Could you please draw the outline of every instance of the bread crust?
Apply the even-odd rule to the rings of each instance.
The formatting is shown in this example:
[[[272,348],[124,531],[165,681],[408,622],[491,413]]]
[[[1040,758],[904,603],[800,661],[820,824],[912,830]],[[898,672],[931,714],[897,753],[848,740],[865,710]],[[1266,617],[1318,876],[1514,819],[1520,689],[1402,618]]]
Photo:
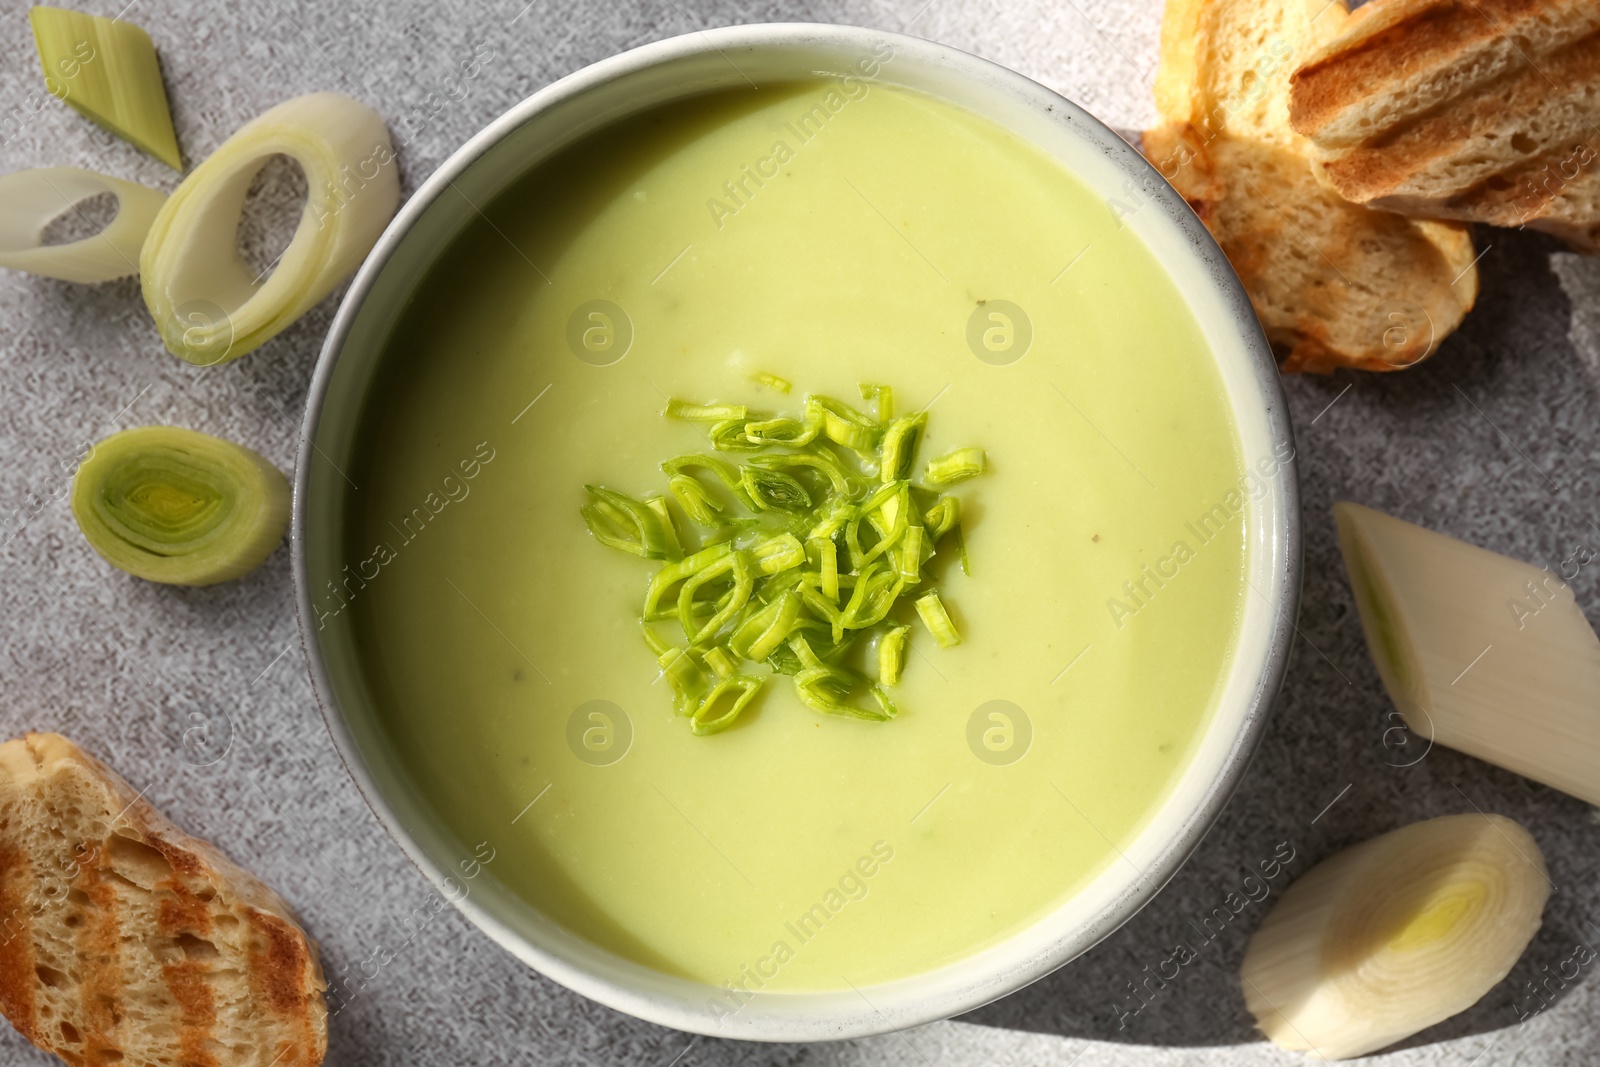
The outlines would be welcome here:
[[[1313,169],[1311,145],[1289,124],[1289,75],[1326,40],[1341,36],[1353,18],[1339,0],[1170,0],[1163,28],[1162,67],[1157,79],[1158,107],[1167,123],[1144,133],[1143,152],[1196,210],[1236,269],[1285,371],[1327,373],[1337,369],[1398,370],[1425,359],[1460,322],[1477,297],[1477,274],[1470,233],[1460,224],[1419,221],[1351,204],[1323,183]]]
[[[1348,29],[1307,58],[1291,79],[1290,119],[1294,130],[1311,139],[1320,176],[1346,199],[1402,214],[1543,229],[1563,237],[1581,251],[1594,252],[1600,222],[1600,5],[1590,0],[1374,0],[1352,17]]]
[[[327,1040],[326,984],[315,947],[280,896],[211,845],[178,829],[107,766],[57,734],[30,734],[0,747],[0,1010],[32,1043],[74,1065],[118,1064],[185,1067],[314,1067],[325,1057]]]

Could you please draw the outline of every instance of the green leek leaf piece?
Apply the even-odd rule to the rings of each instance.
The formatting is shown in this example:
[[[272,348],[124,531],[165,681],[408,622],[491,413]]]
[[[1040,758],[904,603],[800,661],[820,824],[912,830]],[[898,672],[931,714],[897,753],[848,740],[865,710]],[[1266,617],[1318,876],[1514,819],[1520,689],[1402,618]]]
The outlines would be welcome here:
[[[689,474],[677,474],[670,477],[668,485],[669,491],[692,520],[700,525],[709,527],[717,525],[716,512],[721,511],[722,507],[710,499],[704,487]]]
[[[625,495],[603,487],[586,484],[585,488],[597,501],[583,508],[582,513],[596,539],[610,547],[649,559],[668,559],[670,550],[669,543],[655,512],[646,505]]]
[[[728,729],[764,686],[764,680],[746,675],[736,675],[720,679],[706,695],[691,717],[691,731],[698,736],[704,736]],[[726,708],[719,711],[717,706],[730,696],[734,697]]]
[[[807,533],[807,540],[830,540],[845,529],[848,523],[857,513],[857,509],[846,500],[835,497],[824,504],[816,514],[816,520]]]
[[[924,527],[912,524],[907,526],[899,549],[899,576],[909,584],[915,584],[920,581],[923,552]]]
[[[782,472],[752,465],[744,465],[742,469],[742,484],[746,497],[753,502],[758,509],[765,511],[777,511],[799,514],[812,507],[813,501],[809,492],[798,480]]]
[[[744,490],[740,466],[712,454],[702,453],[692,453],[676,457],[663,463],[660,468],[672,478],[694,470],[705,470],[710,472],[730,490],[741,504],[753,511],[757,509]]]
[[[871,683],[850,671],[824,665],[802,669],[794,677],[794,685],[799,699],[808,706],[824,714],[844,716],[871,721],[886,721],[897,715],[897,710],[881,687]],[[845,703],[854,691],[865,684],[878,705],[878,709],[869,709]]]
[[[875,563],[867,563],[858,574],[850,598],[840,612],[840,628],[848,627],[859,612],[861,606],[871,586],[873,577],[879,572],[879,565]]]
[[[779,470],[806,467],[820,471],[828,480],[832,492],[848,497],[860,489],[859,479],[852,476],[838,459],[830,454],[818,451],[759,455],[751,458],[748,464],[767,470]]]
[[[644,619],[641,619],[641,635],[653,654],[659,657],[665,654],[672,646],[655,632]]]
[[[936,591],[931,591],[915,601],[916,609],[924,624],[941,647],[946,648],[952,647],[960,643],[960,637]]]
[[[928,531],[928,538],[931,543],[937,543],[947,532],[958,524],[960,515],[959,499],[952,496],[940,496],[932,507],[923,512],[923,519]]]
[[[700,694],[704,691],[705,681],[703,673],[687,650],[676,647],[668,647],[658,658],[658,664],[675,694],[675,711],[681,715],[690,714],[699,703]]]
[[[91,121],[180,172],[183,168],[156,50],[147,32],[131,23],[58,8],[39,6],[32,8],[29,17],[46,81],[46,88]]]
[[[882,423],[889,423],[893,418],[894,403],[893,398],[893,391],[890,386],[866,383],[859,383],[858,387],[862,399],[874,401],[877,420]]]
[[[708,436],[714,449],[729,452],[754,452],[766,447],[766,443],[758,439],[752,439],[747,436],[747,427],[751,424],[740,416],[715,423],[708,429]]]
[[[926,480],[932,485],[949,485],[986,473],[986,453],[980,448],[966,447],[929,461],[926,470]]]
[[[753,589],[754,577],[747,552],[734,550],[685,578],[679,592],[678,601],[678,616],[691,646],[697,646],[709,640],[746,605]],[[719,607],[703,625],[696,626],[694,603],[695,593],[707,583],[725,576],[730,577],[733,585],[729,595],[719,601]]]
[[[893,548],[900,542],[909,527],[909,482],[896,482],[883,486],[873,499],[883,496],[883,490],[892,488],[896,491],[886,498],[874,509],[868,511],[864,506],[863,511],[880,535],[879,541],[861,555],[857,569]]]
[[[812,668],[825,665],[815,652],[809,640],[803,634],[797,634],[787,643],[803,667]]]
[[[882,622],[898,600],[909,582],[886,567],[875,579],[863,601],[865,609],[856,613],[849,621],[851,629],[862,629]]]
[[[745,658],[760,661],[768,658],[791,634],[802,609],[800,598],[792,589],[746,619],[730,639],[729,644],[733,651]]]
[[[717,456],[703,453],[689,453],[666,461],[661,464],[661,470],[671,476],[676,476],[692,470],[701,469],[710,471],[726,486],[731,489],[738,486],[740,479],[739,469],[737,465]]]
[[[703,653],[701,657],[707,666],[719,680],[731,677],[737,669],[738,662],[729,651],[720,646],[714,646]]]
[[[647,589],[642,619],[647,622],[676,617],[675,611],[664,611],[659,605],[674,586],[734,552],[734,545],[729,541],[710,546],[680,560],[667,563],[652,578]]]
[[[674,521],[666,505],[665,499],[660,496],[648,498],[644,503],[655,516],[663,534],[666,547],[666,559],[677,560],[683,558],[683,552]]]
[[[745,440],[754,445],[788,445],[798,447],[811,444],[821,429],[821,421],[803,423],[794,419],[781,417],[771,419],[750,421],[744,424]]]
[[[822,594],[835,604],[839,596],[839,575],[837,565],[837,546],[831,538],[813,539],[810,543],[816,547],[817,562],[819,567],[819,588]]]
[[[758,384],[763,385],[785,395],[789,394],[793,385],[787,380],[779,376],[764,372],[758,372],[752,376],[752,380]]]
[[[920,435],[926,424],[926,413],[920,413],[896,419],[890,423],[884,434],[881,447],[880,480],[885,483],[903,480],[910,477],[910,470],[914,454]]]
[[[757,545],[751,550],[751,554],[761,575],[771,575],[782,571],[801,566],[806,560],[805,548],[792,533],[785,533]]]
[[[744,420],[747,415],[747,408],[743,405],[705,405],[670,397],[663,413],[664,417],[687,421],[719,423],[728,420]]]
[[[883,431],[878,422],[846,404],[823,396],[812,395],[807,397],[805,404],[806,422],[820,424],[822,434],[832,441],[863,454],[869,454],[875,449]]]
[[[192,430],[165,425],[124,430],[96,444],[73,478],[70,510],[91,547],[112,565],[139,578],[170,584],[203,587],[243,575],[263,561],[283,538],[291,502],[286,479],[270,462],[247,448]]]
[[[877,650],[878,680],[882,686],[898,686],[902,672],[910,627],[902,625],[892,628],[880,638]]]

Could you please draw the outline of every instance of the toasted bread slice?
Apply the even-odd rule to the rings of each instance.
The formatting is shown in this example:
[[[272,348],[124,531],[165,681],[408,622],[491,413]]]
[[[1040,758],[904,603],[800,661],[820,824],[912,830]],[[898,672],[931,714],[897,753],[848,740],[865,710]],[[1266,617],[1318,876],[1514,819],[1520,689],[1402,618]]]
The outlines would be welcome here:
[[[1340,367],[1395,370],[1425,359],[1460,322],[1477,297],[1477,275],[1470,235],[1460,224],[1413,220],[1351,204],[1319,182],[1311,167],[1311,145],[1289,125],[1289,76],[1299,59],[1340,33],[1350,16],[1341,0],[1170,0],[1162,29],[1162,63],[1156,86],[1158,108],[1168,123],[1144,135],[1144,152],[1194,207],[1240,275],[1285,371],[1329,372]]]
[[[0,1010],[33,1043],[74,1065],[145,1067],[314,1067],[324,1059],[327,1033],[323,978],[315,948],[278,895],[209,845],[180,831],[107,767],[57,734],[31,734],[0,746]]]
[[[1291,78],[1290,120],[1295,130],[1313,141],[1319,175],[1349,200],[1412,215],[1530,226],[1554,232],[1592,251],[1600,228],[1600,3],[1590,0],[1374,0],[1351,17],[1341,33],[1312,52]]]
[[[1248,292],[1270,342],[1284,355],[1280,365],[1285,372],[1329,372],[1340,367],[1365,370],[1397,370],[1425,358],[1460,320],[1476,292],[1470,237],[1457,225],[1404,218],[1351,204],[1321,185],[1310,172],[1306,159],[1290,149],[1228,136],[1215,137],[1208,147],[1193,127],[1173,125],[1145,133],[1144,150],[1152,160],[1189,158],[1170,178],[1216,236]],[[1451,271],[1462,276],[1452,287]]]

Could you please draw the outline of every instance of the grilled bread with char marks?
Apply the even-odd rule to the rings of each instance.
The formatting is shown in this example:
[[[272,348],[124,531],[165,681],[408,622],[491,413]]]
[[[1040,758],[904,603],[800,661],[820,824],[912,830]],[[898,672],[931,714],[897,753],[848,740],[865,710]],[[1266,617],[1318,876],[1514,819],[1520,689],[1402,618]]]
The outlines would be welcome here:
[[[1349,14],[1343,0],[1169,0],[1164,18],[1156,99],[1165,124],[1144,133],[1143,152],[1195,209],[1238,272],[1284,371],[1329,372],[1341,368],[1396,370],[1425,359],[1460,322],[1475,301],[1478,283],[1470,234],[1460,223],[1417,220],[1353,205],[1318,181],[1311,168],[1311,147],[1289,124],[1289,76],[1303,57],[1339,32]]]
[[[1373,0],[1350,17],[1343,31],[1309,55],[1291,78],[1290,118],[1293,129],[1313,141],[1318,174],[1350,201],[1421,217],[1442,217],[1547,230],[1588,252],[1600,251],[1600,4],[1594,0]]]
[[[58,734],[31,734],[0,746],[0,1011],[35,1045],[78,1067],[317,1067],[326,1053],[327,1015],[317,951],[279,896],[210,845],[179,830],[106,766]]]

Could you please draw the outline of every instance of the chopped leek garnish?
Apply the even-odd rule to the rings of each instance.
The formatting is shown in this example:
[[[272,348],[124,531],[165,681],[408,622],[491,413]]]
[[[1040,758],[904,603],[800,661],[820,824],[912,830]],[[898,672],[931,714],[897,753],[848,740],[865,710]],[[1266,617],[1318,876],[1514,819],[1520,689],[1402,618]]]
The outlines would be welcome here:
[[[749,423],[742,417],[726,419],[713,424],[707,434],[714,448],[719,451],[748,452],[758,451],[762,446],[761,442],[751,438],[748,434]]]
[[[92,121],[176,170],[183,169],[157,56],[152,41],[144,30],[119,18],[111,19],[58,8],[36,6],[30,10],[30,20],[48,90]]]
[[[762,574],[770,575],[802,565],[806,559],[805,548],[792,533],[785,533],[753,547],[752,553]]]
[[[752,465],[742,467],[741,483],[749,500],[753,502],[758,509],[766,511],[804,512],[809,510],[813,503],[811,495],[798,480],[781,472],[766,469]]]
[[[892,628],[880,638],[877,653],[879,682],[888,687],[898,685],[904,662],[906,643],[910,630],[910,626],[900,625]]]
[[[609,489],[591,485],[584,488],[595,498],[595,502],[583,507],[581,512],[596,539],[611,547],[647,558],[658,559],[672,558],[676,540],[675,535],[670,541],[661,524],[661,519],[651,507]]]
[[[862,400],[872,400],[875,404],[875,411],[878,421],[887,424],[893,419],[893,412],[894,408],[892,388],[886,385],[860,383],[858,387]]]
[[[983,474],[986,469],[986,455],[982,449],[967,446],[931,461],[927,465],[926,480],[935,485],[950,485]]]
[[[284,476],[264,458],[247,448],[192,430],[164,425],[126,430],[99,442],[73,478],[71,512],[92,548],[114,566],[143,579],[171,584],[203,586],[242,576],[263,561],[282,539],[290,512],[290,491]]]
[[[898,710],[885,689],[901,683],[910,633],[908,591],[916,589],[915,612],[942,648],[961,641],[926,569],[949,531],[966,569],[958,499],[912,483],[913,462],[928,417],[923,412],[895,419],[892,390],[884,385],[861,385],[862,397],[875,403],[876,419],[828,396],[806,396],[800,418],[755,412],[742,405],[669,400],[663,416],[702,424],[714,451],[677,456],[661,464],[669,492],[641,500],[609,488],[586,486],[591,499],[579,509],[597,541],[633,555],[665,561],[649,581],[640,617],[645,638],[674,694],[675,711],[689,717],[696,736],[718,732],[732,725],[764,686],[764,677],[749,673],[755,663],[792,678],[798,700],[822,714],[874,721],[893,719]],[[984,453],[965,448],[927,466],[945,485],[983,471]],[[672,621],[683,634],[681,645],[653,628]],[[757,382],[786,393],[790,383],[760,374]],[[857,661],[876,662],[876,678],[861,674]],[[752,453],[742,463],[727,453]]]
[[[916,609],[924,624],[941,647],[948,648],[959,644],[961,639],[936,591],[917,598]]]
[[[665,497],[657,496],[645,501],[646,506],[655,516],[661,529],[667,554],[666,559],[680,559],[683,554],[675,523],[666,505]]]
[[[884,429],[877,421],[843,403],[824,397],[812,395],[805,400],[806,423],[820,426],[822,434],[831,440],[855,451],[865,454],[876,448]]]
[[[668,400],[666,408],[663,413],[665,417],[688,421],[711,422],[720,422],[726,420],[741,420],[745,418],[747,409],[741,405],[702,405],[673,398]]]
[[[750,676],[741,676],[722,677],[704,698],[691,717],[691,729],[694,734],[702,736],[720,732],[732,724],[764,685],[764,680]],[[727,706],[719,709],[724,702]]]
[[[929,532],[928,536],[933,543],[937,543],[942,536],[958,524],[960,513],[958,497],[942,496],[931,507],[924,512],[924,522]]]
[[[157,214],[140,253],[139,271],[144,299],[169,351],[192,364],[209,366],[235,359],[257,348],[296,321],[346,279],[365,258],[392,217],[399,200],[398,166],[383,118],[365,104],[335,93],[321,92],[295,98],[275,106],[241,127],[185,178]],[[250,183],[266,162],[281,153],[299,163],[308,185],[307,199],[293,238],[266,279],[241,258],[237,245],[238,221]]]
[[[705,663],[719,679],[726,679],[731,677],[737,668],[737,663],[731,655],[724,649],[720,647],[713,647],[705,652],[702,657]]]
[[[746,422],[744,426],[745,442],[758,446],[780,444],[802,446],[812,443],[820,428],[820,422],[801,422],[787,417]]]
[[[785,395],[789,394],[793,385],[787,380],[779,376],[764,372],[760,372],[752,376],[752,380],[758,384],[763,385]]]
[[[669,480],[669,491],[692,520],[704,526],[713,526],[717,524],[716,514],[722,507],[710,499],[703,486],[692,477],[684,474],[675,474]]]
[[[915,449],[920,432],[926,421],[925,412],[897,419],[890,423],[884,435],[880,468],[880,479],[885,483],[909,478],[911,456]]]

